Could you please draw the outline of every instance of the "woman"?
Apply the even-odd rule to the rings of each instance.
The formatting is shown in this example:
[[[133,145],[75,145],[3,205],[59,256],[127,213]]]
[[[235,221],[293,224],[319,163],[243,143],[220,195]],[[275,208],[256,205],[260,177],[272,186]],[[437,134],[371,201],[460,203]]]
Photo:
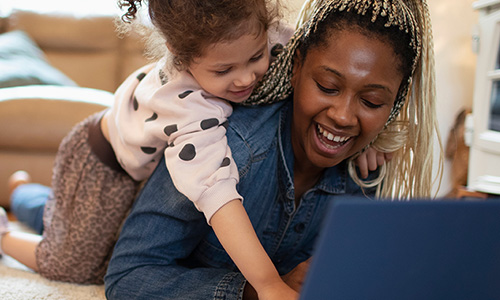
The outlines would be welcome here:
[[[318,2],[311,19],[299,29],[269,72],[263,84],[250,101],[268,102],[285,99],[269,106],[236,107],[229,121],[227,137],[240,173],[239,191],[245,197],[244,206],[264,247],[284,279],[292,288],[299,290],[326,207],[334,199],[364,192],[348,175],[348,162],[370,144],[385,149],[402,148],[396,152],[382,184],[382,194],[403,197],[430,195],[432,133],[435,128],[433,72],[430,28],[427,6],[420,1],[384,0],[332,0]],[[109,299],[251,299],[257,296],[224,251],[213,232],[193,205],[176,190],[164,165],[161,162],[143,189],[123,227],[105,278],[106,294]]]

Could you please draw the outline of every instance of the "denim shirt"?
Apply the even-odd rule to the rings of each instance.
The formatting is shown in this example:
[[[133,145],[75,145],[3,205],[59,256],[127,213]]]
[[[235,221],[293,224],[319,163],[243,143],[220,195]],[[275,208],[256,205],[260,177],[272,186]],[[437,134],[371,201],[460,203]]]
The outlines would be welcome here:
[[[201,213],[194,208],[193,204],[174,188],[163,161],[153,174],[139,196],[118,240],[105,278],[106,296],[110,299],[241,299],[245,280],[223,248]],[[238,190],[244,197],[243,204],[263,246],[281,274],[285,274],[311,256],[317,235],[329,203],[337,198],[362,193],[361,189],[348,176],[345,163],[326,169],[317,184],[302,196],[299,205],[295,205],[293,170],[294,158],[291,141],[292,101],[288,100],[270,105],[250,107],[237,106],[229,120],[227,135],[234,159],[238,166],[240,178]]]

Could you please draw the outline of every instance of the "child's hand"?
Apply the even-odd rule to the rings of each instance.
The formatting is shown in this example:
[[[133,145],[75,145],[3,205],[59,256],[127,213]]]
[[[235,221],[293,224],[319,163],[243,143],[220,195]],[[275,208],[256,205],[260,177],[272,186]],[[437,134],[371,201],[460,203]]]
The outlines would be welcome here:
[[[266,285],[262,290],[257,292],[260,300],[298,300],[299,294],[285,283],[282,281],[280,281],[275,283]]]
[[[388,153],[380,152],[370,147],[368,149],[358,156],[355,160],[355,164],[358,166],[361,178],[366,179],[368,176],[369,171],[375,171],[378,167],[391,160],[393,156],[393,153]]]

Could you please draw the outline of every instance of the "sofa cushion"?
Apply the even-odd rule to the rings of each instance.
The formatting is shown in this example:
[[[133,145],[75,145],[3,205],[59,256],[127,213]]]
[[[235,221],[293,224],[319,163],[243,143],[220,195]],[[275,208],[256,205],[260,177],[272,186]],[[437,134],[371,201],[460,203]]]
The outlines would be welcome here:
[[[31,85],[30,86],[3,88],[0,93],[0,129],[0,152],[9,150],[16,152],[56,152],[62,139],[71,129],[74,125],[90,115],[109,107],[113,102],[113,94],[105,91],[78,87],[46,85],[39,86]]]
[[[27,34],[22,31],[13,31],[0,34],[0,71],[0,88],[18,86],[39,84],[58,85],[64,85],[77,86],[73,81],[61,72],[49,64],[40,48],[35,44]]]

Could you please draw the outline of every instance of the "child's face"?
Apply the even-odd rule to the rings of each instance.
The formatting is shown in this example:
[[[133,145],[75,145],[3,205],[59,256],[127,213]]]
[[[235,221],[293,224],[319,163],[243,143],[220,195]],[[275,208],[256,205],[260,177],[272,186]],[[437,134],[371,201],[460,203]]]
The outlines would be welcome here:
[[[267,70],[269,63],[268,41],[266,32],[259,35],[251,34],[246,34],[235,40],[224,42],[216,43],[208,47],[202,56],[194,59],[188,69],[193,76],[204,90],[217,97],[233,102],[241,102],[248,99],[259,80],[260,80]]]

